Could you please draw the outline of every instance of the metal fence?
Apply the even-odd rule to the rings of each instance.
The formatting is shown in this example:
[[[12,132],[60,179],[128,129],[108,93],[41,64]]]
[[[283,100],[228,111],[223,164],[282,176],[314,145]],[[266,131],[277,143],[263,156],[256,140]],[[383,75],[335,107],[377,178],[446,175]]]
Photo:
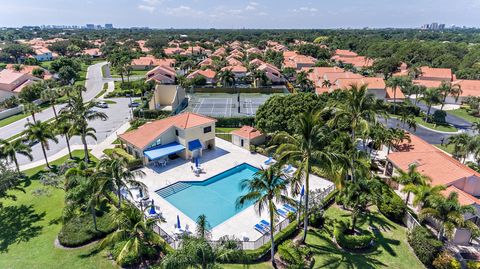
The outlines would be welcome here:
[[[403,221],[406,226],[409,230],[413,229],[414,227],[421,226],[420,222],[413,216],[412,216],[410,212],[407,212],[404,217]]]
[[[252,241],[241,241],[241,246],[243,250],[252,250],[257,249],[270,242],[270,234],[266,233],[256,240]],[[154,231],[158,233],[167,243],[175,249],[180,245],[180,238],[178,238],[169,234],[165,231],[157,224],[155,224]],[[328,194],[335,190],[335,186],[334,185],[311,193],[310,200],[311,203],[316,204],[320,201],[322,201],[326,198]],[[286,218],[281,221],[275,225],[274,235],[283,230],[291,223],[290,218]],[[211,240],[210,243],[214,245],[220,242],[217,240]]]

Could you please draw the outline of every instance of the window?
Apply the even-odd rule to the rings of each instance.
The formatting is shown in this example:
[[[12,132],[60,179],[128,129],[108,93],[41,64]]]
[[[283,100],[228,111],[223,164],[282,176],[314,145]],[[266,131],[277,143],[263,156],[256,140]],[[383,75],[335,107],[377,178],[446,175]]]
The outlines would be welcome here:
[[[241,139],[241,147],[244,147],[244,141],[245,140]]]
[[[205,132],[203,133],[208,133],[212,131],[212,127],[210,126],[206,127],[205,127],[203,131]]]
[[[175,135],[178,136],[179,136],[179,134],[178,130],[175,130]]]

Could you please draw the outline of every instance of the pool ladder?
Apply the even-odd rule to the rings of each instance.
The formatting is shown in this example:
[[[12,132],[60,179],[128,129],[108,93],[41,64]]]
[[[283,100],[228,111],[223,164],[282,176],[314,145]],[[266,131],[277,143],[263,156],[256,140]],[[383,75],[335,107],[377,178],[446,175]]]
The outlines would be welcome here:
[[[156,193],[163,198],[166,198],[178,192],[186,189],[190,187],[191,185],[191,184],[183,182],[178,182],[169,186],[157,191]]]

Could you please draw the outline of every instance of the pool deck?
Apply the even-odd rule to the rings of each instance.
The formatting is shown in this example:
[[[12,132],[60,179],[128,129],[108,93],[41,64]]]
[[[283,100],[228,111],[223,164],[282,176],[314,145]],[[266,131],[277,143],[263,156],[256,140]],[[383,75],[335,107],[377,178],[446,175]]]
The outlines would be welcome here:
[[[161,223],[160,226],[163,230],[171,235],[174,234],[176,219],[178,214],[183,230],[188,226],[188,231],[195,232],[195,220],[192,220],[167,201],[154,192],[158,190],[179,181],[202,181],[236,166],[242,163],[247,163],[258,168],[262,166],[267,157],[259,154],[253,154],[248,151],[220,138],[216,138],[216,149],[203,152],[200,165],[206,171],[196,177],[190,168],[195,165],[192,162],[178,159],[169,162],[166,167],[146,167],[142,169],[145,173],[145,177],[138,179],[148,186],[149,198],[154,200],[157,210],[161,212],[167,223]],[[225,235],[234,236],[239,239],[246,239],[254,241],[262,236],[252,227],[262,219],[268,220],[268,212],[263,212],[260,217],[252,205],[241,212],[213,228],[211,232],[212,239],[216,240]],[[334,184],[317,176],[311,175],[310,183],[311,190],[318,189],[324,189],[329,187]],[[198,197],[199,204],[203,198]]]

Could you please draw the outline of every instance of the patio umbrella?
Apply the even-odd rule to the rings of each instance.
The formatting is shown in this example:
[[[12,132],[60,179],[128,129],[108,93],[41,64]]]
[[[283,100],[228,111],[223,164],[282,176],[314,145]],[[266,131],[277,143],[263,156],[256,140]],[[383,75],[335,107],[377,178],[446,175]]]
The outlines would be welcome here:
[[[177,229],[181,229],[181,225],[179,216],[177,213]]]
[[[304,185],[302,185],[301,194],[300,192],[301,197],[303,197],[305,193]]]
[[[139,190],[139,197],[142,198],[143,198],[143,192],[141,188]]]
[[[199,166],[199,159],[197,156],[195,159],[195,165],[197,169]]]
[[[157,213],[155,209],[154,203],[153,199],[151,205],[149,212],[150,215],[156,215]]]

